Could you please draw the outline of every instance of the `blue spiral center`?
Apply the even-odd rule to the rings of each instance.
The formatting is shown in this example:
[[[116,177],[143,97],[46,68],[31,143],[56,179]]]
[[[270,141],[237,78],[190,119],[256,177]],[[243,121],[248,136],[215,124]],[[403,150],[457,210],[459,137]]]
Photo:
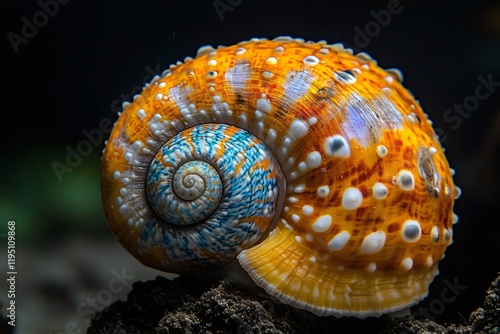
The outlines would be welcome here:
[[[247,131],[223,124],[203,124],[185,130],[174,136],[161,147],[150,165],[146,178],[146,196],[154,214],[143,226],[142,236],[146,253],[151,242],[163,249],[177,266],[185,265],[192,270],[199,270],[203,267],[226,263],[237,255],[242,250],[252,246],[262,238],[277,219],[278,198],[280,173],[279,167],[272,154],[260,140]]]
[[[157,215],[167,222],[176,225],[190,225],[198,223],[208,217],[218,206],[223,192],[221,179],[216,169],[206,161],[190,161],[183,163],[181,155],[177,154],[172,146],[165,146],[157,155],[151,165],[146,181],[146,190],[149,203]]]

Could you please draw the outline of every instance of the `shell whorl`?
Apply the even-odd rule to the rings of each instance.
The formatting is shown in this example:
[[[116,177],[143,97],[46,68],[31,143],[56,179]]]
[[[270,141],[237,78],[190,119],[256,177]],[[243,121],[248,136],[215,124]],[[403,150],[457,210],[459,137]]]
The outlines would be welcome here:
[[[163,250],[171,260],[169,264],[165,263],[163,269],[178,272],[200,272],[218,266],[226,264],[243,250],[253,245],[262,238],[276,219],[276,211],[278,204],[279,174],[280,170],[272,154],[262,142],[245,130],[223,124],[202,124],[180,132],[162,146],[152,161],[146,176],[146,196],[149,204],[156,215],[146,222],[143,229],[143,237],[156,240],[155,247]]]
[[[413,305],[426,296],[429,285],[438,271],[437,265],[452,240],[452,224],[457,220],[451,208],[460,190],[453,184],[452,173],[431,124],[414,98],[400,83],[399,71],[381,69],[366,53],[355,55],[341,46],[279,38],[272,41],[255,39],[229,47],[201,48],[195,59],[188,58],[157,77],[124,110],[114,127],[102,158],[102,181],[103,205],[108,223],[120,242],[143,263],[159,269],[181,273],[198,272],[218,267],[236,258],[256,283],[285,303],[323,315],[367,317],[376,316]]]

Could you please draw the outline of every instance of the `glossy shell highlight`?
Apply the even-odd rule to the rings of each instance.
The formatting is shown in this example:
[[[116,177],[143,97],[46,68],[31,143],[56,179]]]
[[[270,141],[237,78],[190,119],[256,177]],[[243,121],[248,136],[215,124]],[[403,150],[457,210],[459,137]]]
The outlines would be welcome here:
[[[196,273],[217,268],[236,258],[256,283],[283,302],[319,315],[368,317],[396,311],[415,304],[425,297],[446,249],[452,243],[452,224],[457,220],[451,209],[460,189],[453,184],[452,172],[430,122],[409,91],[402,86],[399,70],[382,70],[366,53],[354,55],[339,44],[315,43],[289,38],[271,40],[254,39],[227,47],[202,47],[195,59],[187,58],[154,79],[132,103],[127,103],[110,136],[102,157],[102,187],[103,205],[108,223],[120,242],[144,264],[169,272]],[[192,218],[190,209],[174,209],[179,219],[161,213],[177,198],[200,198],[189,190],[181,190],[157,203],[151,197],[158,187],[173,188],[176,181],[165,181],[152,162],[159,153],[157,166],[176,169],[168,144],[178,139],[172,153],[180,146],[189,146],[189,154],[181,153],[179,166],[193,160],[206,162],[200,168],[202,175],[218,175],[222,183],[209,188],[221,191],[214,207],[200,213],[208,219]],[[261,144],[263,159],[256,158],[257,168],[239,168],[251,154],[248,149]],[[226,144],[237,134],[245,138],[245,147],[226,156]],[[251,188],[249,195],[227,195],[233,181],[243,183],[242,189]],[[227,207],[236,208],[243,197],[249,198],[241,213],[227,219]],[[222,135],[220,143],[195,145],[200,138],[213,138]],[[201,190],[212,176],[195,177]],[[232,228],[251,233],[234,234]],[[153,179],[146,188],[147,178]]]

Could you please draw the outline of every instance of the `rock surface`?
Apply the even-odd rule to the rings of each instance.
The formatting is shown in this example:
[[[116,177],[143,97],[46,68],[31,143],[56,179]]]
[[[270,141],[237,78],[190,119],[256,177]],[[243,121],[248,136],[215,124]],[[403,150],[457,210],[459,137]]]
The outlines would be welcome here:
[[[387,334],[398,333],[457,333],[500,333],[500,276],[495,280],[487,291],[484,305],[473,312],[463,325],[442,325],[428,319],[416,319],[410,316],[403,318],[391,318],[386,316],[362,320],[350,318],[318,317],[308,312],[300,311],[271,299],[267,296],[250,290],[242,290],[227,280],[211,281],[182,277],[172,280],[158,276],[154,281],[136,282],[126,301],[118,301],[94,316],[88,334],[123,333],[215,333],[219,334],[232,333],[272,334],[311,333],[382,333]]]

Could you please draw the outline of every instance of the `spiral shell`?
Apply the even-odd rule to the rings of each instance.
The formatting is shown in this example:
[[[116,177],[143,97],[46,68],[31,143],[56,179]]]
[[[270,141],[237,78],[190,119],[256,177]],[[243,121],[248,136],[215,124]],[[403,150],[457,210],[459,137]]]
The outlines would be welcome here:
[[[322,315],[366,317],[377,316],[413,305],[425,297],[447,247],[452,241],[452,225],[457,219],[452,210],[454,202],[460,191],[453,183],[451,170],[430,122],[410,93],[402,87],[399,70],[382,70],[366,53],[355,55],[338,44],[314,43],[296,39],[278,38],[272,41],[257,39],[227,47],[202,47],[195,59],[187,58],[157,77],[130,103],[126,103],[105,147],[102,159],[102,185],[103,207],[110,227],[124,247],[144,264],[169,272],[198,273],[218,268],[236,258],[256,283],[285,303]]]

